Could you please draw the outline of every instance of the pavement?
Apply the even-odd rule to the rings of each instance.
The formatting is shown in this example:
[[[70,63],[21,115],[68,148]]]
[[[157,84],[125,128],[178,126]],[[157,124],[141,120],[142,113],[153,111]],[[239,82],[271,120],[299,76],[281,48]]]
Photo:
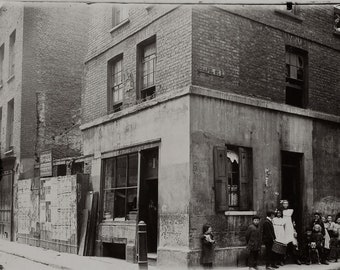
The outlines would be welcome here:
[[[13,242],[10,242],[0,239],[0,252],[10,254],[57,269],[74,270],[85,270],[89,269],[102,270],[135,270],[139,269],[138,264],[133,264],[120,259],[104,257],[96,257],[80,256],[73,254],[64,253],[60,252]],[[340,270],[340,262],[336,263],[331,263],[328,265],[294,265],[292,264],[279,267],[279,270],[291,270],[295,269],[300,270]],[[151,265],[147,268],[151,270],[164,269],[181,269],[178,267],[160,267]],[[233,269],[242,270],[248,270],[248,267],[219,267],[213,269],[222,269],[229,270]],[[264,269],[264,267],[260,265],[259,270]],[[193,268],[194,269],[203,269],[198,267]]]

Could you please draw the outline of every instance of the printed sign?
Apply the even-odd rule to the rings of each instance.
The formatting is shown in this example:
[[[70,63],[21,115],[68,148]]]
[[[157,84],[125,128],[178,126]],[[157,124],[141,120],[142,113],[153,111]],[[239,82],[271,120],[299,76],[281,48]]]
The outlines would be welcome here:
[[[40,155],[40,175],[41,177],[45,177],[52,176],[52,152],[50,151],[45,151],[47,152],[42,152]]]

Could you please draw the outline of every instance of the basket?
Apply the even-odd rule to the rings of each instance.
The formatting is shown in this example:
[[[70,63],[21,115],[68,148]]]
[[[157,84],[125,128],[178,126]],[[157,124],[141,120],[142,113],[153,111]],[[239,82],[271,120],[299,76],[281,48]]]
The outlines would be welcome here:
[[[278,254],[286,254],[287,245],[276,241],[274,240],[272,248],[272,251]]]

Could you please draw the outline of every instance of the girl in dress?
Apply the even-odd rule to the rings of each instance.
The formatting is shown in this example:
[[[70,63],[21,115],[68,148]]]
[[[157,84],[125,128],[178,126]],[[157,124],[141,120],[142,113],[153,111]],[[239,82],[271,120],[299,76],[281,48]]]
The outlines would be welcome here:
[[[286,255],[291,255],[296,263],[300,265],[301,263],[294,253],[294,247],[293,243],[295,242],[296,233],[293,224],[292,217],[294,210],[289,208],[289,204],[288,200],[282,200],[281,202],[280,200],[283,218],[285,225],[285,233],[284,231],[285,242],[287,245],[287,251]]]
[[[274,230],[276,238],[275,241],[280,243],[281,245],[286,247],[285,234],[285,222],[283,219],[281,210],[277,210],[276,212],[276,216],[273,218],[273,222]],[[277,264],[284,265],[283,261],[284,261],[285,254],[285,250],[283,250],[283,252],[277,256]]]

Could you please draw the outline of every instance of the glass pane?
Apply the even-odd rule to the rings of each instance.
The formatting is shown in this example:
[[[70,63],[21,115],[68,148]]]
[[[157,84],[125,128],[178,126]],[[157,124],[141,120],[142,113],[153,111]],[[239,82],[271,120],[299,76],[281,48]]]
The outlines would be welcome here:
[[[149,84],[150,86],[154,84],[154,77],[152,72],[151,75],[150,73],[148,78]]]
[[[290,78],[297,79],[297,68],[295,66],[291,66],[290,69]]]
[[[114,158],[108,158],[110,159],[105,159],[104,179],[104,189],[110,188],[114,187]]]
[[[133,188],[135,189],[129,189],[127,195],[128,193],[127,202],[127,209],[128,219],[130,219],[132,220],[136,218],[137,210],[137,188]]]
[[[147,83],[147,77],[145,77],[147,76],[143,77],[143,86],[141,87],[146,88],[148,84]]]
[[[117,183],[116,187],[126,187],[127,182],[126,179],[127,162],[127,158],[126,156],[122,156],[117,158]]]
[[[114,191],[112,190],[108,191],[105,191],[104,196],[105,196],[104,203],[104,213],[110,213],[110,216],[113,217],[113,212],[114,196]]]
[[[114,210],[114,218],[121,217],[125,217],[125,204],[126,194],[125,196],[126,190],[124,189],[122,190],[116,190],[115,193]]]
[[[146,46],[145,45],[144,52],[144,58],[145,58],[153,54],[155,54],[155,50],[156,48],[155,43],[151,43],[153,44],[150,44]]]
[[[131,154],[133,155],[129,155],[129,171],[128,186],[137,186],[137,182],[138,166],[138,154]]]
[[[303,57],[302,56],[298,56],[298,67],[303,67]]]

